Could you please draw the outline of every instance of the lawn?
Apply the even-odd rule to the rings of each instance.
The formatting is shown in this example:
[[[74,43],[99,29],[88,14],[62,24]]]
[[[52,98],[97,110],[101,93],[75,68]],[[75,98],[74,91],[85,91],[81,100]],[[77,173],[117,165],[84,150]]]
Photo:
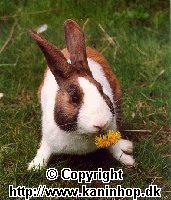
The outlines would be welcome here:
[[[41,34],[61,49],[65,46],[63,31],[63,24],[66,18],[70,18],[75,19],[84,30],[86,39],[86,44],[95,48],[103,53],[121,83],[123,93],[122,104],[122,135],[134,142],[134,157],[137,163],[136,167],[131,169],[124,166],[112,159],[108,152],[102,150],[85,156],[80,156],[60,155],[53,157],[48,167],[54,167],[59,170],[69,167],[73,170],[96,170],[100,168],[107,170],[112,167],[116,169],[122,169],[124,174],[124,181],[111,181],[109,186],[114,187],[119,184],[125,187],[138,187],[142,189],[146,188],[151,184],[155,184],[162,189],[162,195],[161,199],[170,199],[170,184],[171,185],[169,168],[171,133],[171,128],[169,114],[169,100],[171,100],[169,93],[170,79],[169,81],[170,67],[169,26],[169,2],[163,1],[143,1],[132,3],[134,1],[116,1],[112,0],[104,1],[85,1],[67,0],[63,1],[57,0],[31,1],[14,1],[0,0],[0,93],[5,94],[0,100],[0,199],[9,199],[8,194],[8,185],[32,187],[37,187],[41,184],[45,184],[49,187],[81,187],[76,181],[65,181],[61,179],[54,181],[47,180],[45,174],[45,170],[37,173],[27,171],[27,165],[34,157],[39,144],[41,132],[41,112],[37,97],[37,90],[43,78],[43,74],[46,64],[42,54],[28,34],[28,29],[35,29],[44,24],[48,24],[48,29]],[[105,185],[100,181],[94,181],[88,186],[95,187],[101,187]]]

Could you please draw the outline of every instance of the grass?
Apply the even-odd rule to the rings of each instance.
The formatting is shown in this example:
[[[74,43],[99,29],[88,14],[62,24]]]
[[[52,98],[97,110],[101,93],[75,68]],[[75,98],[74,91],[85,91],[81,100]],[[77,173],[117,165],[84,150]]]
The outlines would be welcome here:
[[[36,187],[40,184],[45,184],[50,187],[74,187],[78,185],[76,181],[64,181],[60,179],[56,181],[48,181],[45,176],[45,171],[34,173],[27,172],[27,163],[31,161],[35,155],[40,137],[40,119],[41,115],[37,97],[37,91],[38,87],[41,82],[45,68],[45,62],[41,53],[26,32],[31,28],[35,29],[42,24],[48,24],[48,29],[43,34],[47,39],[61,48],[65,45],[63,34],[63,23],[65,19],[72,18],[79,22],[84,28],[86,37],[86,44],[94,47],[104,54],[116,74],[120,80],[123,92],[122,108],[123,112],[123,129],[151,130],[151,133],[146,132],[142,133],[128,133],[124,136],[132,139],[135,145],[134,156],[138,166],[134,169],[129,169],[121,165],[116,161],[105,151],[96,152],[89,155],[81,156],[60,155],[53,158],[48,167],[54,166],[60,170],[65,167],[69,167],[73,170],[94,170],[100,167],[107,169],[114,167],[115,169],[122,168],[124,173],[124,181],[118,182],[111,182],[111,187],[121,183],[123,187],[139,187],[143,189],[147,187],[151,183],[156,184],[162,188],[162,199],[169,199],[170,184],[169,163],[169,154],[170,130],[168,131],[170,120],[168,112],[169,106],[169,85],[170,49],[168,40],[169,36],[166,26],[167,21],[162,22],[157,24],[158,29],[156,29],[155,10],[151,15],[152,20],[148,19],[145,23],[141,24],[141,20],[136,20],[136,24],[132,25],[135,20],[130,23],[130,19],[120,17],[117,22],[113,9],[119,4],[112,1],[71,1],[48,1],[10,1],[2,0],[0,4],[0,48],[4,44],[14,23],[16,23],[12,37],[9,43],[0,55],[0,92],[4,92],[4,96],[0,101],[0,195],[1,199],[8,199],[8,185],[13,184],[14,186],[23,185],[30,187]],[[99,187],[104,185],[99,181],[94,181],[90,186]],[[163,9],[163,16],[167,15],[167,10]],[[121,4],[124,10],[124,0]],[[117,12],[120,7],[116,7]]]

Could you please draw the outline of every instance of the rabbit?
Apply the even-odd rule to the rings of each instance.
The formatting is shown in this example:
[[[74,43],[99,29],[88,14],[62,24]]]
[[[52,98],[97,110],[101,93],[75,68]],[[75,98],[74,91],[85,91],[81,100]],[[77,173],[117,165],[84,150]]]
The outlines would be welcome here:
[[[95,144],[95,138],[98,134],[111,129],[116,131],[119,129],[120,119],[119,117],[121,93],[120,84],[118,80],[112,71],[104,57],[96,50],[89,47],[85,48],[84,33],[76,22],[68,18],[64,23],[64,29],[66,45],[66,48],[61,51],[55,46],[48,41],[33,30],[30,31],[30,35],[34,39],[44,55],[47,63],[47,68],[44,75],[44,79],[40,86],[38,92],[42,113],[42,136],[40,146],[34,159],[28,164],[28,170],[32,169],[37,170],[46,167],[52,154],[78,154],[76,155],[86,154],[97,150],[97,146]],[[109,147],[109,151],[115,159],[128,166],[134,166],[135,162],[132,155],[133,150],[133,146],[132,142],[128,140],[120,139],[117,143]]]

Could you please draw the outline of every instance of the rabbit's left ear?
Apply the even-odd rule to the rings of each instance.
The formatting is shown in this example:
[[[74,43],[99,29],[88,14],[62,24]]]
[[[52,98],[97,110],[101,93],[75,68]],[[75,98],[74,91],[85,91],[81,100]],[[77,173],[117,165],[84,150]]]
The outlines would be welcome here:
[[[73,70],[69,63],[67,61],[62,52],[55,46],[49,42],[44,38],[36,32],[32,30],[29,31],[29,32],[32,37],[36,42],[40,48],[44,55],[46,59],[48,66],[53,74],[58,84],[65,79],[66,79],[69,77]]]
[[[83,71],[89,74],[89,75],[91,74],[90,70],[88,66],[86,50],[84,38],[84,34],[78,24],[74,21],[70,19],[69,19],[65,21],[64,26],[65,35],[66,45],[68,50],[70,54],[71,65],[77,69],[79,71]]]

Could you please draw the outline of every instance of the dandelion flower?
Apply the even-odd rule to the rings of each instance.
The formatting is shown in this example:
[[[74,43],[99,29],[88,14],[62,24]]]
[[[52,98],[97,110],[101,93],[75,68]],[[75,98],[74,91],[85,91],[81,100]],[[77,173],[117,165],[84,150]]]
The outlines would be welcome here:
[[[119,133],[118,131],[116,132],[112,130],[109,130],[107,134],[98,136],[95,137],[95,143],[98,148],[106,148],[116,143],[121,137],[120,131]]]

